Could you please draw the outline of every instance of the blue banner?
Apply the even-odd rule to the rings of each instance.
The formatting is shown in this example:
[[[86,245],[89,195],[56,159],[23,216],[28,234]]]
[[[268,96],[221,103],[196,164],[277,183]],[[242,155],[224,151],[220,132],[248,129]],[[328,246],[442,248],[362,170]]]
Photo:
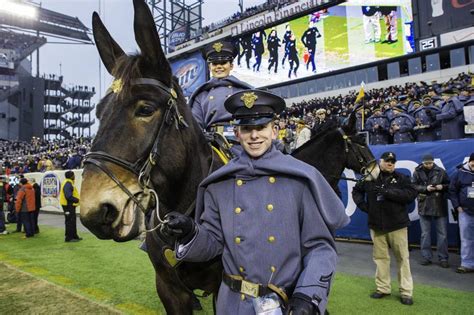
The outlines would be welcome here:
[[[196,52],[185,59],[180,59],[173,62],[171,64],[173,75],[177,77],[180,85],[183,91],[185,97],[190,97],[194,90],[201,85],[206,82],[206,77],[207,73],[205,60],[202,57],[200,52]]]
[[[369,147],[377,160],[384,151],[391,151],[395,153],[397,157],[396,170],[410,176],[421,162],[422,156],[428,153],[432,154],[434,158],[434,162],[440,167],[446,170],[450,179],[458,166],[468,161],[469,155],[474,152],[474,138],[469,139],[451,140],[390,145],[377,145]],[[339,237],[370,240],[370,235],[367,223],[367,214],[358,209],[352,199],[351,193],[355,183],[347,181],[340,181],[339,186],[342,193],[342,197],[343,201],[346,206],[346,213],[351,217],[351,221],[349,225],[337,231],[336,236]],[[420,231],[419,218],[417,208],[417,203],[416,201],[408,206],[408,210],[411,223],[408,229],[410,243],[420,244]],[[458,228],[457,223],[453,218],[451,212],[452,206],[450,201],[448,201],[449,224],[448,225],[448,241],[450,246],[458,246]],[[344,175],[351,178],[355,177],[354,172],[346,169]],[[432,229],[432,239],[436,234],[434,227]]]

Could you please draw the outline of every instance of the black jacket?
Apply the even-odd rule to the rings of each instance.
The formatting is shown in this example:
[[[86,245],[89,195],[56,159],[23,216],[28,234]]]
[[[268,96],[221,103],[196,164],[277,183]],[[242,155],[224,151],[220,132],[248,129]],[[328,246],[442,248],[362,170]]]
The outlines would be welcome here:
[[[447,216],[447,193],[449,186],[449,178],[446,172],[435,164],[429,172],[425,172],[422,164],[421,164],[415,168],[412,178],[412,182],[419,194],[418,197],[418,211],[420,215],[439,216]],[[443,185],[443,189],[439,191],[428,192],[427,187],[429,185],[437,185],[439,184]]]
[[[374,230],[388,233],[408,226],[409,222],[407,207],[417,196],[417,192],[407,176],[397,172],[389,173],[381,172],[378,178],[374,181],[365,181],[357,183],[352,192],[353,199],[357,206],[363,211],[368,213],[368,227]]]

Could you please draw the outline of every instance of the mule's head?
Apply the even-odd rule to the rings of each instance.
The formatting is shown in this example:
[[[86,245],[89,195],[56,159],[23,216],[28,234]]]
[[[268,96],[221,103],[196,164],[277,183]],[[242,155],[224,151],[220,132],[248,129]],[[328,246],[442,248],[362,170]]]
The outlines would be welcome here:
[[[378,165],[369,147],[365,137],[357,135],[356,122],[357,118],[354,110],[341,128],[344,134],[343,136],[344,142],[344,149],[347,155],[346,167],[355,171],[364,176],[366,180],[371,180],[378,172]]]
[[[135,15],[134,20],[135,37],[140,50],[139,54],[128,56],[113,39],[101,21],[97,13],[93,13],[93,33],[100,56],[107,70],[115,79],[107,94],[97,106],[97,117],[101,123],[91,148],[91,155],[86,158],[81,189],[81,222],[99,238],[126,241],[134,238],[144,230],[144,214],[142,210],[149,209],[156,201],[144,187],[149,176],[151,188],[160,189],[160,202],[173,204],[173,200],[162,200],[173,194],[166,194],[171,178],[180,178],[187,162],[184,157],[185,144],[178,117],[188,122],[192,120],[190,111],[185,108],[185,101],[179,87],[173,79],[170,66],[164,54],[151,12],[143,0],[134,0]],[[140,182],[139,176],[146,167],[151,172]]]

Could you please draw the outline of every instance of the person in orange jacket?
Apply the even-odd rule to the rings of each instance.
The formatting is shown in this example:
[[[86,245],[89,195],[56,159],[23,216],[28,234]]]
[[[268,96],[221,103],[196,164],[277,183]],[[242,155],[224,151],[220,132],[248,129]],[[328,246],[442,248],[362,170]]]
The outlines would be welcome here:
[[[33,214],[36,208],[34,187],[30,184],[26,178],[22,178],[20,181],[21,186],[17,194],[15,205],[15,209],[21,218],[26,233],[25,238],[34,237]]]

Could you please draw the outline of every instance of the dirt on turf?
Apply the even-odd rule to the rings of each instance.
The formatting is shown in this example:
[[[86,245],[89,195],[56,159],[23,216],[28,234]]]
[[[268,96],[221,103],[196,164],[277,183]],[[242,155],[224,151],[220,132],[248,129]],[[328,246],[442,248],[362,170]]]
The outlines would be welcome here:
[[[28,274],[18,270],[6,264],[0,263],[0,297],[1,313],[6,314],[122,314],[121,312],[105,305],[98,304],[72,292],[44,280],[36,278]]]

